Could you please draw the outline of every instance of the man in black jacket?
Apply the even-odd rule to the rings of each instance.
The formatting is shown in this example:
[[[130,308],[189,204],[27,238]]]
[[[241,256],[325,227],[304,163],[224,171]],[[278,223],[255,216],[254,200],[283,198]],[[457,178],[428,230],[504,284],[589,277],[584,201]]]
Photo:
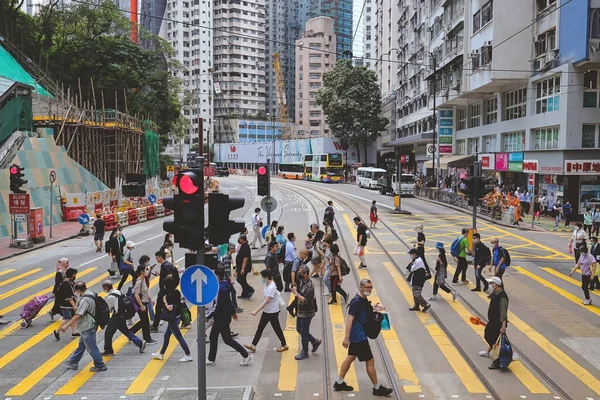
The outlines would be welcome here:
[[[484,287],[484,291],[488,292],[489,285],[486,279],[482,275],[483,268],[491,262],[491,251],[486,245],[481,242],[481,237],[479,233],[473,233],[474,255],[474,267],[475,281],[476,287],[470,290],[476,292],[481,291],[481,284],[483,283]]]
[[[210,347],[208,357],[206,364],[210,366],[216,365],[216,358],[219,333],[225,344],[236,350],[244,358],[240,364],[247,367],[252,358],[248,353],[244,347],[232,338],[230,326],[232,319],[237,321],[238,318],[235,309],[231,300],[231,284],[229,280],[225,275],[225,271],[221,268],[217,268],[215,272],[219,280],[219,290],[217,296],[216,306],[212,314],[206,318],[213,318],[214,322],[210,334]]]
[[[160,250],[155,253],[156,261],[160,264],[159,281],[159,291],[155,307],[155,318],[149,332],[157,333],[160,321],[160,316],[162,311],[163,305],[162,299],[166,292],[165,284],[164,283],[167,278],[170,277],[174,280],[176,287],[179,283],[179,274],[177,270],[170,262],[166,260],[166,255],[164,250]]]
[[[301,337],[302,348],[299,354],[295,356],[295,360],[302,360],[309,358],[308,349],[309,341],[312,345],[312,352],[315,353],[321,344],[321,340],[314,338],[310,333],[310,327],[311,321],[317,311],[316,306],[314,286],[309,274],[309,269],[305,264],[298,269],[298,286],[293,286],[292,291],[298,302],[297,320],[296,329]]]

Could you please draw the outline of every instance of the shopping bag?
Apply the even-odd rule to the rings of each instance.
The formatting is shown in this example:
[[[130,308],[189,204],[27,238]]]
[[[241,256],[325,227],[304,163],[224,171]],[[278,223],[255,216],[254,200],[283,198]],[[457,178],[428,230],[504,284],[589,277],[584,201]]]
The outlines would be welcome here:
[[[500,355],[501,339],[501,335],[499,335],[497,340],[495,344],[493,345],[492,350],[490,354],[490,356],[492,360],[496,360],[498,359]]]
[[[499,355],[498,362],[500,368],[504,369],[509,366],[513,359],[513,351],[512,346],[506,334],[501,334],[500,337]]]
[[[277,297],[277,299],[280,310],[284,310],[287,306],[286,302],[283,299],[281,295],[281,292],[278,292]]]
[[[118,274],[119,272],[119,267],[117,262],[116,261],[112,261],[110,265],[109,271],[113,273],[114,274]]]
[[[181,326],[184,327],[190,325],[192,317],[191,318],[191,313],[185,302],[186,301],[182,301],[181,308]]]
[[[390,330],[391,328],[389,318],[389,314],[386,312],[382,312],[383,319],[381,323],[381,329],[384,330]]]
[[[356,245],[354,249],[353,254],[357,256],[364,255],[363,248],[362,250],[361,246]]]

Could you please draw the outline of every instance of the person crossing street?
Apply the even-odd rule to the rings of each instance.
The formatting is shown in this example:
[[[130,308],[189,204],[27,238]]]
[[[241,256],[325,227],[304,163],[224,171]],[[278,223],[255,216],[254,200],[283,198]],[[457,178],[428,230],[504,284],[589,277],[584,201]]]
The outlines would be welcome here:
[[[252,217],[252,221],[253,233],[254,234],[253,239],[250,245],[252,249],[257,249],[256,244],[257,239],[260,244],[261,248],[265,247],[267,243],[263,243],[263,239],[261,233],[261,229],[263,225],[263,222],[260,216],[261,208],[255,208],[255,213]]]
[[[482,289],[487,292],[489,286],[486,279],[482,275],[483,270],[485,266],[491,263],[491,253],[490,249],[481,242],[481,236],[478,232],[473,235],[474,259],[474,267],[475,281],[476,287],[471,291],[481,291],[481,285],[483,284],[484,288]]]
[[[314,285],[312,281],[309,277],[309,268],[305,265],[300,267],[298,275],[298,286],[294,286],[292,291],[298,302],[298,310],[296,324],[296,331],[300,334],[302,347],[298,355],[294,358],[299,361],[309,358],[308,349],[308,344],[312,343],[312,354],[317,351],[322,341],[313,337],[310,333],[310,327],[311,321],[316,312],[316,303]]]
[[[468,284],[469,282],[466,277],[468,266],[466,255],[468,254],[472,255],[473,254],[469,248],[469,244],[467,238],[469,231],[467,228],[463,228],[461,234],[457,239],[459,242],[459,252],[456,257],[457,263],[456,269],[453,277],[452,284],[455,285],[459,284],[458,280],[461,276],[461,280],[460,284]]]

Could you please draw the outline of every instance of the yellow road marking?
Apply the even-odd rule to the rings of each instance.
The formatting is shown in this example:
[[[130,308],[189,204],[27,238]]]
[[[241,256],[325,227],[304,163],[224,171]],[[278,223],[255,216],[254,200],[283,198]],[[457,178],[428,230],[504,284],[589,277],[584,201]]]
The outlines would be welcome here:
[[[0,283],[0,287],[5,286],[9,284],[34,274],[42,270],[41,268],[36,268],[31,270],[30,270],[23,273],[14,277],[7,279],[1,282]],[[54,275],[54,274],[55,273],[51,274]]]
[[[84,385],[89,379],[93,377],[95,373],[88,371],[94,365],[92,361],[83,368],[64,385],[54,393],[55,396],[64,395],[72,395]],[[119,338],[113,342],[113,352],[116,354],[129,343],[129,339],[124,335],[121,334]],[[159,278],[156,277],[150,281],[149,290],[153,288],[158,282]],[[113,356],[103,356],[105,363],[111,360]]]
[[[447,360],[469,393],[488,393],[482,383],[451,342],[448,337],[429,313],[416,312],[415,314],[427,330],[431,337]],[[413,301],[412,291],[405,279],[398,271],[392,263],[384,261],[384,265],[392,277],[397,287],[410,305]]]
[[[155,381],[156,377],[168,360],[176,348],[179,345],[178,341],[173,338],[170,342],[163,356],[163,360],[152,359],[134,380],[127,390],[125,394],[144,394],[150,385]],[[192,324],[196,320],[197,314],[197,307],[190,307],[191,317]],[[198,360],[198,362],[204,362],[204,360]],[[185,334],[182,331],[182,333],[185,338]],[[200,331],[198,334],[201,335]]]
[[[296,330],[296,319],[286,312],[287,316],[285,328],[283,332],[289,349],[288,351],[281,353],[282,358],[281,358],[278,388],[282,391],[294,391],[297,385],[298,367],[298,362],[295,358],[295,355],[298,354],[298,344],[299,336]],[[296,297],[292,294],[289,303],[291,304]]]
[[[0,310],[0,315],[4,315],[18,308],[23,306],[33,298],[39,296],[44,295],[51,291],[53,287],[48,288],[34,294],[30,297],[14,303],[12,305]],[[17,319],[17,321],[9,325],[0,331],[0,339],[1,339],[21,328],[21,321]],[[53,304],[48,304],[40,311],[34,320],[38,318],[46,313],[52,308]],[[94,267],[78,273],[78,277],[84,276],[93,271],[97,269]]]
[[[509,311],[508,318],[512,326],[519,330],[534,343],[539,346],[542,350],[556,361],[560,365],[600,396],[600,381],[585,368],[580,365],[571,358],[542,335],[532,328],[513,313]],[[484,301],[488,301],[486,293],[476,292]],[[454,268],[449,266],[448,271],[453,272]],[[468,287],[474,287],[473,283],[469,283]],[[510,268],[514,268],[512,265]]]
[[[347,355],[347,350],[342,346],[345,336],[345,318],[342,309],[343,305],[331,305],[329,309],[330,318],[332,326],[332,337],[335,354],[336,364],[338,367],[336,373],[337,374],[343,361]],[[354,388],[354,391],[359,391],[358,380],[356,374],[354,363],[353,363],[347,373],[345,380],[348,384]]]
[[[576,305],[581,307],[599,316],[600,316],[600,309],[594,306],[586,306],[582,304],[582,299],[571,293],[550,282],[523,268],[511,265],[511,267],[522,274],[534,280],[544,286],[556,292],[560,295],[564,297]]]
[[[560,279],[570,283],[579,287],[580,289],[581,285],[581,281],[568,276],[561,273],[551,268],[546,267],[542,267],[541,269],[550,274],[555,276]],[[600,297],[600,294],[590,290],[590,294]],[[580,271],[578,270],[574,272],[580,275]]]
[[[56,273],[54,272],[52,273],[44,276],[37,279],[24,284],[19,287],[9,291],[0,295],[0,300],[2,300],[20,292],[24,290],[34,286],[45,281],[46,280],[54,277]]]
[[[79,340],[72,340],[53,356],[6,393],[6,396],[21,396],[25,394],[37,384],[48,374],[65,361],[70,354],[79,346]],[[94,284],[105,278],[106,273],[88,283],[90,287]],[[99,297],[105,297],[106,293],[99,293]],[[59,325],[58,321],[51,325]],[[51,333],[46,333],[46,337]],[[50,328],[49,326],[46,330]]]
[[[0,271],[0,276],[6,275],[10,273],[15,271],[15,269],[8,269]]]

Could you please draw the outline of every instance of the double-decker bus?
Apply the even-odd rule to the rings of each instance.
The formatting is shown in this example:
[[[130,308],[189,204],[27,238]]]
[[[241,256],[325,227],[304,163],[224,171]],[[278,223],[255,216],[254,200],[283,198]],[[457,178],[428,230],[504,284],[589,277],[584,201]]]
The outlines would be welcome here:
[[[300,162],[295,163],[285,163],[279,164],[279,177],[286,179],[297,179],[301,180],[304,179],[304,163]]]
[[[307,154],[304,159],[305,171],[305,180],[332,183],[343,182],[344,178],[343,167],[344,167],[342,154],[338,153],[331,153],[327,154]]]

